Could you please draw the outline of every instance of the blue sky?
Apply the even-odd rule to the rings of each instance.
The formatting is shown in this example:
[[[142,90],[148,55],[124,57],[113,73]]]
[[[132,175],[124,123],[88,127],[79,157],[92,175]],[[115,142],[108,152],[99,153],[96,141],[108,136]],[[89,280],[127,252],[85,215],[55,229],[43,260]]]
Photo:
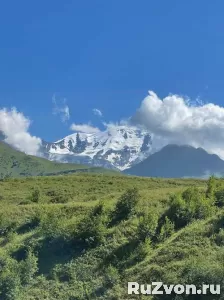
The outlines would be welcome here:
[[[153,90],[162,98],[170,93],[184,95],[194,99],[200,96],[202,100],[223,106],[224,68],[224,1],[192,0],[185,1],[173,0],[146,0],[136,1],[130,0],[114,1],[97,0],[69,1],[49,0],[31,1],[26,0],[14,1],[9,0],[1,3],[0,18],[0,36],[1,40],[0,57],[0,107],[10,108],[14,106],[33,121],[29,132],[51,142],[71,133],[69,127],[71,123],[86,123],[91,121],[94,126],[100,126],[101,119],[94,115],[92,109],[97,108],[103,111],[103,120],[115,122],[134,114],[149,90]],[[54,94],[59,103],[65,98],[70,110],[70,121],[62,123],[59,116],[52,114],[53,107],[52,98]]]

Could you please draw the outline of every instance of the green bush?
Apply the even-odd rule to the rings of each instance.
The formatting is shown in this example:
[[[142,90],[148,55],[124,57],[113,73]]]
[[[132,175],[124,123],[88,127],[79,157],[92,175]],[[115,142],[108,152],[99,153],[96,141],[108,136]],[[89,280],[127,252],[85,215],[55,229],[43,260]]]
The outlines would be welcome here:
[[[37,259],[33,253],[29,251],[25,260],[21,262],[20,270],[21,274],[21,278],[22,284],[26,285],[27,284],[31,283],[31,282],[33,279],[35,274],[37,273],[38,269]]]
[[[142,241],[143,241],[148,238],[152,239],[155,236],[157,227],[158,225],[158,216],[155,212],[151,211],[144,214],[144,215],[140,217],[138,226],[137,231],[137,238]]]
[[[54,239],[60,236],[61,234],[62,223],[62,219],[56,212],[52,211],[53,212],[48,212],[40,216],[40,230],[41,234],[47,238],[52,239]]]
[[[10,220],[12,219],[7,218],[7,216],[0,215],[0,236],[7,236],[10,232],[14,232],[15,231],[18,224],[17,223],[15,220]]]
[[[172,223],[166,215],[165,220],[165,221],[160,230],[160,231],[159,235],[158,240],[161,242],[168,238],[169,237],[173,234],[175,230],[174,231],[175,226],[173,222]]]
[[[204,260],[199,258],[197,259],[195,259],[195,257],[185,263],[185,269],[183,269],[183,275],[185,279],[186,282],[191,282],[197,286],[199,288],[203,282],[205,284],[212,284],[210,283],[219,284],[221,283],[221,288],[223,288],[224,277],[222,264],[217,264],[210,261],[209,263],[207,262],[205,258]],[[211,295],[207,295],[207,297],[200,298],[203,299],[211,299],[209,300],[218,299],[222,299],[224,298],[218,296],[217,298]],[[198,299],[197,296],[196,298],[192,298],[194,299]]]
[[[136,213],[136,208],[137,204],[139,201],[140,196],[137,188],[133,188],[129,189],[121,196],[116,205],[113,214],[113,221],[116,222],[123,220],[125,220],[132,216]]]
[[[5,300],[20,300],[21,286],[20,271],[18,263],[15,260],[11,259],[7,259],[5,263],[4,267],[1,271],[0,278],[0,299]]]
[[[5,242],[9,243],[10,242],[11,242],[16,238],[17,234],[17,233],[13,231],[9,231],[9,233],[8,231],[5,237]]]
[[[80,240],[81,242],[82,243],[90,247],[94,247],[102,243],[103,243],[105,236],[106,233],[106,229],[103,216],[97,215],[99,216],[94,216],[90,214],[82,220],[80,222],[77,226],[75,233],[75,238],[76,240]]]
[[[216,188],[217,182],[216,178],[213,176],[211,176],[208,181],[207,184],[206,197],[209,198],[213,199]]]
[[[120,280],[120,276],[118,271],[114,266],[110,265],[109,266],[106,270],[105,275],[105,283],[108,288],[112,288],[114,285],[118,284]]]
[[[140,243],[135,252],[137,259],[138,263],[139,262],[145,259],[145,258],[151,251],[152,250],[151,245],[151,240],[148,238],[147,238],[142,242]]]
[[[101,200],[93,209],[91,213],[92,216],[97,216],[101,215],[101,216],[105,214],[105,205],[103,201]]]
[[[56,191],[51,189],[46,192],[46,196],[50,197],[50,198],[49,202],[52,203],[66,203],[70,200],[69,199],[68,195],[64,194],[61,190]]]
[[[20,205],[28,205],[33,203],[28,199],[24,199],[26,200],[22,200],[19,204]]]
[[[57,196],[57,192],[54,190],[49,190],[46,192],[46,196],[53,197]]]
[[[167,213],[168,218],[175,223],[175,227],[178,228],[184,227],[195,219],[203,219],[210,216],[214,211],[214,202],[212,198],[206,198],[205,195],[197,188],[193,187],[186,190],[181,194],[177,194],[170,197],[170,207]]]
[[[67,203],[69,201],[68,197],[64,196],[66,195],[59,194],[57,194],[50,199],[50,203]]]
[[[224,246],[224,229],[220,229],[219,233],[216,235],[215,240],[216,244],[219,246]]]
[[[219,190],[214,193],[215,198],[215,202],[216,206],[221,207],[219,208],[224,207],[224,189],[221,190]]]
[[[39,189],[35,189],[32,193],[30,197],[30,200],[33,202],[38,203],[40,199],[40,193]]]

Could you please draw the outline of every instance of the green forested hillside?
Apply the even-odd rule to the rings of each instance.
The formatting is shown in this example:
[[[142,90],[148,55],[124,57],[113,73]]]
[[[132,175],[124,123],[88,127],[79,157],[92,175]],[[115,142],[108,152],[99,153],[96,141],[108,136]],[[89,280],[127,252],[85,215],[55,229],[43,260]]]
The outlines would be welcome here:
[[[29,300],[43,300],[110,299],[114,300],[129,299],[179,300],[184,299],[223,299],[223,295],[219,296],[178,296],[173,295],[143,296],[127,295],[127,285],[128,281],[136,281],[143,284],[155,281],[162,281],[167,284],[188,283],[200,284],[205,283],[221,284],[223,290],[224,274],[224,181],[212,177],[208,182],[197,180],[145,178],[83,173],[64,176],[57,176],[8,179],[0,181],[0,299]]]
[[[49,175],[64,174],[78,172],[113,172],[102,168],[91,167],[77,164],[68,164],[52,162],[45,159],[33,156],[27,155],[12,148],[8,145],[3,142],[0,142],[0,178],[4,178],[6,176],[11,176],[15,177],[22,176],[30,176]]]

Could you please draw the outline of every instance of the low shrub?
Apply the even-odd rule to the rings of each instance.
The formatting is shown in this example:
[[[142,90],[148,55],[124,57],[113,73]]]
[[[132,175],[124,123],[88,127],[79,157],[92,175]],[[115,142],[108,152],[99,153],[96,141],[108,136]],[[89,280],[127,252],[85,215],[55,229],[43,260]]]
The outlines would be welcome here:
[[[114,212],[112,214],[112,223],[114,223],[118,222],[122,220],[125,220],[132,216],[136,213],[136,207],[139,201],[140,196],[137,188],[132,188],[130,189],[129,189],[122,195],[116,204]]]
[[[176,228],[181,228],[185,226],[191,222],[195,219],[203,219],[210,216],[214,211],[214,202],[213,198],[206,198],[205,194],[201,192],[197,187],[187,188],[182,194],[176,194],[170,197],[170,206],[166,214],[171,221],[174,222]]]
[[[38,203],[40,199],[40,190],[38,189],[34,189],[30,197],[30,201],[35,202],[33,203]]]
[[[142,241],[146,240],[147,238],[151,239],[155,236],[158,224],[158,216],[155,212],[151,211],[150,212],[146,212],[144,215],[140,217],[138,226],[137,231],[137,238]]]
[[[158,241],[162,242],[166,239],[170,237],[174,232],[175,231],[175,227],[174,223],[170,221],[168,217],[166,215],[165,220],[164,224],[161,227],[160,232],[158,237]]]

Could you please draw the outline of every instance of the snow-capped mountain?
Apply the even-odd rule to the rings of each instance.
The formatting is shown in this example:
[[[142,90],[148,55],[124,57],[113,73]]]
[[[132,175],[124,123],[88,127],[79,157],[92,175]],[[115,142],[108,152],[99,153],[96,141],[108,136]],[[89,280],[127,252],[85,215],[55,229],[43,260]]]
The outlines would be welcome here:
[[[108,126],[107,130],[94,133],[80,133],[78,132],[70,135],[56,142],[52,143],[43,142],[43,147],[42,151],[47,159],[63,162],[68,162],[88,164],[123,170],[129,168],[143,160],[149,156],[151,152],[151,137],[148,132],[134,127],[122,126]]]

